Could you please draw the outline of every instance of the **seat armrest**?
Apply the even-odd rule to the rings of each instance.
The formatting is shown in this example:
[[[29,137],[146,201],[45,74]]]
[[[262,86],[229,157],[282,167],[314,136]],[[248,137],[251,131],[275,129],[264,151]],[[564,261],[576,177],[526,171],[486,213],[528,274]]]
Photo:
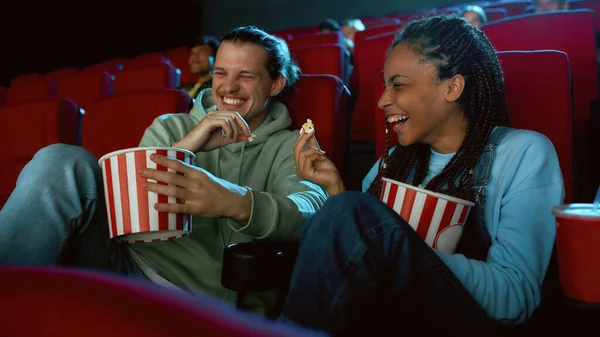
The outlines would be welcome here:
[[[224,249],[223,264],[222,269],[221,282],[224,287],[237,292],[262,292],[272,290],[281,286],[285,286],[289,281],[295,260],[298,253],[298,242],[282,241],[255,241],[253,242],[231,244]]]

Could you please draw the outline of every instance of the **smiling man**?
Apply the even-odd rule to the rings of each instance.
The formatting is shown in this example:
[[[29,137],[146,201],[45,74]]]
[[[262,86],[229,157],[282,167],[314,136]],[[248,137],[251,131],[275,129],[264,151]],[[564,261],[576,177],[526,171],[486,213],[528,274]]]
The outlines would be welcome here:
[[[185,167],[180,163],[159,157],[158,162],[186,175],[148,170],[140,173],[145,177],[165,182],[178,187],[150,184],[148,190],[186,200],[184,205],[156,205],[160,210],[198,215],[193,218],[194,229],[189,237],[165,242],[135,244],[130,247],[163,277],[182,287],[209,291],[234,301],[234,295],[220,285],[222,249],[229,244],[273,237],[284,239],[298,238],[304,219],[314,213],[326,199],[324,192],[317,186],[296,177],[292,150],[298,134],[288,130],[291,124],[289,112],[284,105],[272,100],[287,86],[291,86],[297,79],[298,69],[292,61],[286,45],[280,40],[254,27],[242,27],[233,30],[223,37],[217,53],[213,72],[212,89],[202,91],[190,113],[158,117],[141,140],[140,146],[157,146],[172,145],[196,153],[196,165],[201,168]]]
[[[102,179],[96,158],[79,146],[55,145],[40,150],[22,172],[17,187],[0,213],[0,264],[32,264],[41,265],[64,264],[66,256],[82,265],[116,270],[122,274],[142,276],[162,285],[211,294],[233,301],[236,294],[225,289],[220,282],[223,250],[228,244],[263,239],[298,239],[305,219],[321,207],[327,195],[319,186],[297,178],[293,152],[298,133],[289,130],[291,120],[287,107],[272,99],[296,81],[298,71],[284,42],[254,27],[242,27],[233,30],[223,37],[215,59],[212,88],[201,91],[191,112],[159,116],[146,131],[139,146],[170,146],[187,149],[197,154],[195,166],[188,166],[176,160],[158,156],[150,159],[181,174],[144,169],[138,174],[166,184],[147,183],[146,189],[183,200],[183,204],[155,204],[156,209],[168,212],[193,214],[193,229],[190,236],[170,241],[124,245],[107,241],[106,211],[103,204]],[[257,309],[271,306],[272,294],[259,294],[246,304]],[[69,254],[64,254],[65,247],[70,247]]]

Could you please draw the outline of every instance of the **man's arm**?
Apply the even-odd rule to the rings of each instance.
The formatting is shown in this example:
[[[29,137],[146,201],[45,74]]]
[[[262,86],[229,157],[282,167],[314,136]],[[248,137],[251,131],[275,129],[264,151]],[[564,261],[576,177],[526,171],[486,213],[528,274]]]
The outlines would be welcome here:
[[[317,185],[301,179],[296,175],[295,164],[293,156],[293,141],[283,146],[273,168],[274,174],[272,186],[274,190],[267,192],[258,191],[247,188],[249,192],[247,196],[251,202],[244,205],[250,205],[248,222],[238,221],[231,218],[227,222],[233,230],[258,238],[296,239],[300,236],[304,220],[316,212],[325,202],[327,198],[326,192]],[[248,208],[238,210],[238,214],[246,214]],[[289,148],[289,152],[284,150]]]

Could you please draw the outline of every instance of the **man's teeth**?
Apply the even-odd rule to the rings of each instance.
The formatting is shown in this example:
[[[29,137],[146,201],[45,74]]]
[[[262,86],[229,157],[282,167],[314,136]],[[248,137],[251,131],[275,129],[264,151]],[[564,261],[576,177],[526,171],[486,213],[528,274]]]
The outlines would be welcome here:
[[[387,121],[390,125],[391,124],[401,121],[404,121],[408,119],[410,117],[406,116],[394,115],[393,116],[389,116],[387,119]]]
[[[226,104],[233,105],[240,105],[245,102],[243,101],[245,100],[239,99],[228,98],[224,97],[223,100]]]

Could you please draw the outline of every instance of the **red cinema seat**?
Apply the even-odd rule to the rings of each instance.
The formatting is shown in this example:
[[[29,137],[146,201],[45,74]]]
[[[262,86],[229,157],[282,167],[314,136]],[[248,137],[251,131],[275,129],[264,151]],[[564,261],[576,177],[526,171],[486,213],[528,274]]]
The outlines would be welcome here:
[[[508,13],[506,9],[502,8],[485,8],[484,11],[486,15],[489,24],[489,22],[491,22],[503,19],[508,16]]]
[[[114,90],[112,94],[117,95],[132,93],[164,89],[174,89],[178,87],[179,77],[177,74],[177,70],[171,63],[160,63],[155,65],[141,68],[127,68],[115,75],[113,86]]]
[[[396,18],[384,17],[380,17],[382,18],[376,17],[378,18],[366,18],[368,19],[361,18],[361,20],[365,26],[366,30],[378,28],[379,27],[392,25],[401,23],[400,22],[400,20]]]
[[[42,79],[42,75],[39,73],[24,73],[26,74],[21,74],[13,77],[10,82],[10,86],[17,86],[24,85],[28,84],[32,82],[36,82]]]
[[[51,98],[56,96],[56,82],[53,80],[47,80],[41,77],[40,79],[26,83],[21,83],[16,85],[12,85],[8,90],[5,100],[6,105],[20,104],[42,99]]]
[[[597,32],[600,32],[600,1],[594,0],[570,0],[572,1],[567,1],[569,5],[569,9],[589,9],[594,11],[596,19],[596,26]]]
[[[123,62],[124,69],[126,70],[132,68],[140,68],[157,65],[157,64],[168,63],[170,62],[161,51],[153,53],[142,54],[133,58]]]
[[[190,48],[186,46],[182,46],[165,51],[165,56],[169,59],[172,64],[181,71],[181,77],[180,81],[181,85],[193,84],[197,82],[198,78],[191,72],[189,64]]]
[[[574,195],[573,118],[573,97],[571,87],[571,80],[568,57],[566,53],[558,51],[505,51],[498,54],[504,74],[507,100],[512,126],[516,128],[534,130],[546,135],[553,143],[557,152],[565,185],[566,194],[565,203],[573,202]],[[547,81],[549,77],[553,81]]]
[[[341,46],[345,46],[345,39],[342,34],[334,33],[326,33],[328,34],[313,35],[296,38],[292,40],[287,41],[287,44],[290,50],[305,47],[310,47],[314,46],[323,45],[336,44]]]
[[[375,140],[375,116],[379,111],[377,104],[378,97],[373,96],[373,88],[382,88],[382,71],[386,53],[397,32],[389,32],[383,34],[365,38],[361,43],[357,44],[355,48],[353,77],[355,77],[358,84],[357,92],[352,93],[356,95],[356,99],[351,120],[350,133],[350,141],[370,141]]]
[[[566,193],[565,202],[571,202],[574,196],[573,151],[572,97],[571,82],[568,59],[565,53],[558,51],[507,51],[497,53],[504,73],[506,95],[512,126],[516,128],[534,130],[546,135],[553,143],[557,151],[565,184]],[[376,116],[377,135],[376,148],[376,157],[380,158],[383,154],[385,139],[385,123],[384,114],[381,109]],[[390,147],[398,144],[396,136],[392,133],[390,137]],[[383,87],[377,93],[381,95]]]
[[[165,89],[145,92],[117,95],[98,100],[86,107],[83,119],[82,134],[82,145],[98,157],[116,150],[138,146],[146,128],[150,126],[156,117],[164,114],[177,113],[188,113],[191,99],[184,91],[172,89]]]
[[[296,61],[300,68],[302,73],[307,74],[328,74],[333,75],[343,80],[347,83],[348,77],[348,70],[347,65],[349,61],[349,56],[345,48],[337,44],[329,44],[307,47],[302,47],[290,49],[291,54]]]
[[[0,267],[1,288],[0,327],[3,337],[27,336],[32,337],[50,336],[73,337],[84,335],[88,337],[147,337],[170,336],[261,337],[295,337],[320,336],[316,333],[294,325],[286,325],[235,309],[231,305],[209,295],[171,291],[141,280],[104,273],[68,268],[32,267]]]
[[[354,41],[356,46],[360,44],[367,38],[369,37],[381,35],[387,33],[395,33],[399,31],[403,26],[403,24],[397,23],[392,23],[394,24],[389,24],[377,27],[364,30],[356,33]],[[356,47],[355,48],[355,54],[356,52]]]
[[[115,58],[100,63],[89,66],[81,70],[79,74],[81,75],[86,74],[86,75],[93,74],[100,74],[104,72],[109,72],[107,73],[114,74],[120,72],[124,68],[123,64],[130,60],[126,58]]]
[[[591,102],[597,99],[599,90],[597,72],[595,23],[595,16],[591,10],[582,9],[580,10],[551,12],[527,15],[510,18],[491,23],[482,27],[495,49],[499,51],[512,50],[557,50],[564,51],[569,57],[573,85],[574,101],[575,135],[582,136],[589,134],[588,125]]]
[[[347,146],[347,119],[345,107],[348,92],[341,79],[331,75],[312,75],[302,74],[294,86],[280,99],[290,110],[293,122],[292,127],[298,131],[308,118],[315,124],[316,136],[322,149],[327,152],[327,156],[335,163],[338,169],[342,170]]]
[[[0,161],[0,209],[14,188],[18,176],[21,170],[37,151],[46,146],[57,143],[78,144],[79,124],[79,108],[73,101],[66,99],[46,99],[24,104],[7,106],[0,109],[0,151],[1,155]]]
[[[278,31],[271,33],[274,35],[282,38],[288,40],[297,39],[295,38],[310,36],[318,36],[318,25],[315,26],[301,27],[296,27],[288,29]]]
[[[85,108],[89,104],[95,101],[111,95],[112,91],[112,75],[107,72],[100,72],[102,73],[90,74],[84,74],[62,79],[57,81],[57,97],[66,97],[72,99],[80,106]]]
[[[482,6],[484,10],[494,8],[503,8],[507,10],[508,16],[514,16],[518,15],[523,14],[526,8],[532,5],[532,1],[508,1],[504,1],[496,2],[491,2],[488,4],[483,4]]]
[[[76,75],[78,73],[78,69],[76,68],[61,68],[63,69],[58,69],[44,75],[44,78],[50,80],[58,80],[71,77]]]

